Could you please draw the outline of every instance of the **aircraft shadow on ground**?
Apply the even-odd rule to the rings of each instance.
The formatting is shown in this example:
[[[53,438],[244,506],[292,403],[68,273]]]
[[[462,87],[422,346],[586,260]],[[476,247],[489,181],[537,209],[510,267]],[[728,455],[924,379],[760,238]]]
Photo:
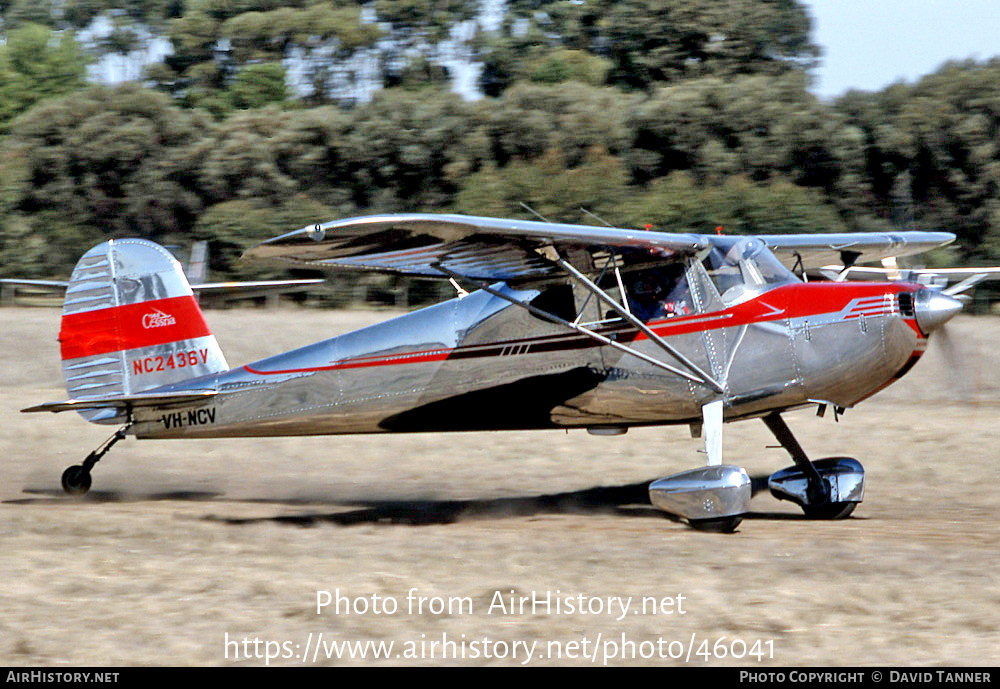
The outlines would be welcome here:
[[[367,524],[433,525],[480,519],[496,519],[533,516],[546,514],[589,513],[613,514],[626,517],[664,518],[669,516],[651,508],[648,493],[648,481],[621,486],[588,488],[583,490],[544,495],[502,498],[460,500],[404,499],[395,500],[363,499],[340,502],[344,506],[359,506],[360,509],[327,513],[309,513],[257,518],[211,518],[235,525],[268,522],[305,526],[329,523],[345,526]]]
[[[390,500],[367,499],[341,502],[342,506],[359,506],[360,509],[327,513],[309,513],[248,518],[207,517],[213,520],[235,525],[269,522],[307,527],[327,523],[343,526],[366,524],[438,525],[466,521],[526,517],[550,514],[609,514],[622,517],[662,519],[683,522],[681,518],[661,512],[651,506],[648,489],[652,479],[620,486],[587,488],[582,490],[545,495],[490,499],[454,500],[412,499]],[[806,520],[802,513],[748,513],[750,519]],[[753,494],[767,489],[767,477],[752,477]]]
[[[119,503],[149,501],[206,501],[225,497],[223,492],[179,490],[154,493],[142,493],[134,491],[104,490],[93,490],[82,496],[68,496],[60,489],[26,488],[22,492],[34,497],[5,500],[2,504],[10,505],[51,504],[73,502],[108,503]]]
[[[245,525],[257,523],[275,523],[305,527],[327,523],[342,526],[369,524],[402,525],[439,525],[472,520],[492,520],[553,514],[599,514],[635,518],[682,520],[653,508],[647,492],[652,479],[619,486],[602,486],[573,491],[541,495],[467,500],[362,498],[342,500],[300,498],[278,499],[260,498],[240,501],[267,504],[306,505],[319,503],[358,508],[331,512],[310,512],[262,517],[230,517],[210,515],[204,519],[232,525]],[[227,500],[223,493],[203,491],[176,491],[148,494],[115,490],[93,491],[80,498],[67,498],[60,490],[26,489],[33,497],[5,501],[4,504],[45,504],[64,503],[68,500],[96,503],[159,501],[204,501]],[[750,512],[745,519],[800,521],[807,519],[802,513],[770,512]],[[766,477],[753,477],[753,491],[754,495],[766,489]]]

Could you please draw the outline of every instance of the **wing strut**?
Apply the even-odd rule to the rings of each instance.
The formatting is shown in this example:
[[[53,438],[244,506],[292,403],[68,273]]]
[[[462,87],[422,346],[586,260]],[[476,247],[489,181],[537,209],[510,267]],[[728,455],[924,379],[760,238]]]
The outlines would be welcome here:
[[[708,374],[682,354],[631,313],[629,309],[624,307],[563,258],[557,257],[554,261],[562,267],[585,286],[592,293],[618,313],[621,317],[643,332],[647,337],[675,359],[696,376],[698,381],[710,385],[720,393],[724,393],[724,388]],[[622,292],[623,299],[627,300],[619,275],[618,277],[619,285]]]
[[[466,280],[475,284],[485,292],[526,310],[534,315],[549,321],[566,327],[601,343],[636,357],[646,362],[675,374],[692,382],[711,385],[719,392],[724,392],[722,388],[713,380],[700,377],[687,372],[618,342],[576,323],[570,322],[534,306],[528,303],[522,302],[489,286],[486,282],[467,277],[450,270],[439,263],[435,263],[432,267],[449,278]]]

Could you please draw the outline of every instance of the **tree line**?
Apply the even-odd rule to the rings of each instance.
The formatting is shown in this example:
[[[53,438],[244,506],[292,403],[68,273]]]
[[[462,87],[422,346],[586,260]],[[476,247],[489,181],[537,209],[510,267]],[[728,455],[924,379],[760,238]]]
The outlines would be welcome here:
[[[171,57],[148,68],[146,83],[96,87],[85,80],[88,54],[65,29],[45,20],[44,3],[0,3],[7,31],[0,61],[0,275],[65,276],[83,250],[109,236],[145,236],[166,244],[211,239],[215,275],[269,274],[235,265],[238,250],[265,238],[315,222],[364,213],[404,211],[449,212],[531,218],[522,202],[553,221],[596,223],[582,208],[616,225],[709,233],[721,224],[729,233],[941,229],[959,235],[957,252],[939,261],[975,263],[1000,261],[1000,60],[948,64],[917,82],[820,101],[808,91],[818,50],[809,41],[809,18],[794,0],[711,2],[510,2],[500,27],[476,34],[469,48],[482,65],[478,100],[456,95],[428,47],[457,22],[469,20],[469,3],[374,2],[381,23],[364,22],[359,3],[244,0],[228,3],[137,2],[117,17],[124,33],[132,21],[163,27],[175,47]],[[331,84],[343,76],[348,56],[377,45],[393,36],[381,55],[381,86],[368,101],[341,101]],[[293,92],[281,57],[294,48],[312,52],[310,90]],[[67,1],[59,20],[84,25],[103,5]]]

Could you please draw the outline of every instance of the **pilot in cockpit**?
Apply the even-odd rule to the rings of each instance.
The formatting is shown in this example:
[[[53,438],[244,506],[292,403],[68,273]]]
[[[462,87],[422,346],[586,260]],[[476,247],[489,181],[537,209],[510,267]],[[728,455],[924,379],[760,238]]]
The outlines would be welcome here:
[[[643,321],[674,317],[691,313],[691,302],[683,263],[679,263],[642,271],[635,275],[628,290],[630,307],[635,315]]]

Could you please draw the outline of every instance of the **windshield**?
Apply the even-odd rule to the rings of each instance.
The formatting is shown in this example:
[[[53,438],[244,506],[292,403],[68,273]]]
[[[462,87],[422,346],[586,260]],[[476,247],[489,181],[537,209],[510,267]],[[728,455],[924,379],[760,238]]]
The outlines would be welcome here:
[[[725,304],[730,305],[744,300],[769,289],[774,286],[799,280],[779,261],[760,239],[753,237],[741,237],[728,242],[715,239],[712,248],[702,263]]]

